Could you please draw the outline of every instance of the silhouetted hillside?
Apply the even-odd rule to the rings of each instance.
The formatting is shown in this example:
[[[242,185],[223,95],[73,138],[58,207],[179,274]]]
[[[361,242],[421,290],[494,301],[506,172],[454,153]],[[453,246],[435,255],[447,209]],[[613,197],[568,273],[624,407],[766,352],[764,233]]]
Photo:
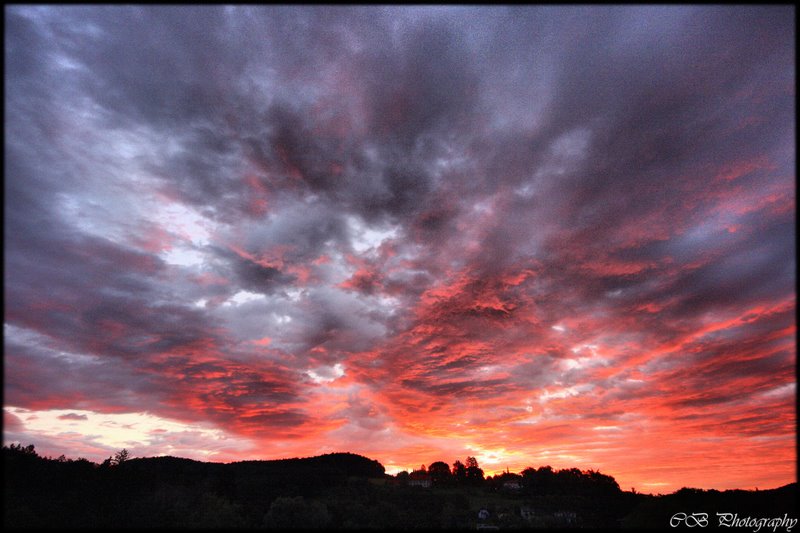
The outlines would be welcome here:
[[[314,498],[333,487],[384,476],[384,468],[379,462],[351,453],[338,453],[308,458],[262,461],[245,461],[231,464],[209,463],[174,457],[135,458],[116,464],[110,461],[97,465],[86,460],[48,459],[40,457],[31,446],[4,448],[4,525],[8,527],[178,527],[251,527],[262,526],[271,504],[280,497]]]
[[[308,458],[298,458],[275,460],[247,461],[232,463],[228,465],[231,469],[239,471],[246,470],[266,475],[296,475],[306,473],[312,473],[316,475],[337,476],[383,477],[386,469],[377,461],[353,453],[332,453]]]
[[[238,479],[252,478],[271,485],[280,484],[290,484],[313,485],[327,483],[338,483],[350,477],[365,477],[381,478],[386,470],[379,462],[351,453],[333,453],[315,457],[272,460],[252,460],[226,464],[201,462],[182,458],[168,457],[137,458],[128,460],[118,466],[131,476],[155,480],[217,478],[221,476],[234,477]]]
[[[679,513],[694,514],[706,513],[708,524],[704,529],[720,527],[720,518],[717,514],[734,515],[738,518],[769,519],[782,518],[786,515],[791,518],[797,518],[797,483],[792,483],[776,489],[755,491],[735,490],[720,491],[684,488],[672,494],[660,496],[646,496],[640,505],[622,521],[623,528],[652,529],[668,527],[673,516],[679,515],[674,520],[682,527],[686,527],[678,522],[683,518]],[[722,525],[723,529],[729,530],[731,526]],[[778,531],[786,531],[786,528],[779,528]]]
[[[174,457],[132,458],[124,451],[98,465],[84,459],[52,459],[39,457],[32,446],[3,447],[4,481],[4,527],[22,528],[370,528],[408,529],[425,528],[619,528],[670,529],[670,518],[677,512],[707,512],[712,518],[720,511],[762,517],[795,516],[796,484],[768,491],[705,491],[687,488],[667,496],[653,496],[621,491],[614,478],[597,472],[574,469],[527,468],[520,474],[506,473],[485,478],[474,457],[452,467],[441,460],[410,474],[386,475],[381,463],[352,453],[337,453],[314,457],[264,461],[245,461],[229,464],[209,463]]]

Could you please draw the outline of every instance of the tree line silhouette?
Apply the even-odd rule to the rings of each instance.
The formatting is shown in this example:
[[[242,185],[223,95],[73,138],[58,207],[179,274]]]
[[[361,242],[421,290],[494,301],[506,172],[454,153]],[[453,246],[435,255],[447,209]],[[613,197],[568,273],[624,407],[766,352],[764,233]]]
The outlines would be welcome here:
[[[505,472],[487,478],[474,457],[451,464],[441,461],[390,476],[379,462],[351,453],[335,453],[315,457],[222,464],[172,457],[135,458],[125,448],[99,464],[83,459],[39,457],[33,445],[12,444],[3,447],[4,485],[4,528],[117,528],[121,527],[166,528],[387,528],[391,529],[499,527],[503,529],[535,527],[665,527],[673,509],[732,503],[737,509],[784,513],[794,510],[796,483],[771,491],[703,491],[689,488],[664,497],[622,491],[613,477],[592,470],[537,468],[528,467],[520,473]],[[411,479],[431,481],[415,487]]]

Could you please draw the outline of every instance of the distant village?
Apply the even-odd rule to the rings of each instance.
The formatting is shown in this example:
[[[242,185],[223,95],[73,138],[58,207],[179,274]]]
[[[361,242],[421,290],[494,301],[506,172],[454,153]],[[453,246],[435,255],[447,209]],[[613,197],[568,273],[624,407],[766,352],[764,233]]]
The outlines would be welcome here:
[[[570,478],[573,482],[584,477],[604,482],[608,488],[620,489],[613,478],[592,471],[584,472],[574,469],[555,471],[549,466],[538,469],[528,468],[520,474],[507,471],[497,475],[485,477],[483,471],[474,457],[468,457],[464,463],[458,460],[454,462],[452,468],[444,461],[437,461],[428,466],[422,465],[410,472],[402,471],[387,479],[388,484],[430,489],[434,487],[447,488],[462,486],[482,486],[490,490],[490,494],[497,494],[507,496],[522,496],[526,480],[533,486],[539,485],[542,489],[557,483],[559,479]],[[503,501],[499,505],[490,503],[492,499],[487,497],[487,504],[479,508],[475,514],[477,529],[499,529],[504,524],[566,527],[578,525],[579,514],[574,510],[538,508],[520,501]]]

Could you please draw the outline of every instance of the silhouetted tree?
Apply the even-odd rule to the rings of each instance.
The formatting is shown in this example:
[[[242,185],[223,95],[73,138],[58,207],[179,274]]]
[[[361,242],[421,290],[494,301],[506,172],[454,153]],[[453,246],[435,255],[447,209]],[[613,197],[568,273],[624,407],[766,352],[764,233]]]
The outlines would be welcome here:
[[[549,490],[553,485],[555,478],[555,473],[550,465],[537,468],[528,467],[522,471],[523,480],[523,484],[526,490],[531,491],[536,491]]]
[[[429,466],[428,469],[433,484],[445,484],[450,481],[451,473],[449,465],[442,461],[436,461]]]
[[[38,456],[35,450],[35,447],[32,443],[25,447],[24,448],[21,443],[19,444],[11,444],[8,448],[10,451],[17,454],[33,456]]]
[[[453,464],[452,474],[455,482],[459,484],[463,483],[466,479],[466,468],[464,464],[460,460],[456,460]]]
[[[592,484],[599,489],[611,492],[621,492],[619,485],[613,477],[593,470],[590,470],[584,474]],[[634,494],[636,489],[631,489]]]
[[[111,461],[111,465],[118,465],[126,461],[130,458],[130,454],[127,449],[123,449],[116,453]]]
[[[483,470],[479,467],[477,459],[474,457],[467,457],[466,464],[466,481],[471,484],[479,484],[484,481],[484,474]]]

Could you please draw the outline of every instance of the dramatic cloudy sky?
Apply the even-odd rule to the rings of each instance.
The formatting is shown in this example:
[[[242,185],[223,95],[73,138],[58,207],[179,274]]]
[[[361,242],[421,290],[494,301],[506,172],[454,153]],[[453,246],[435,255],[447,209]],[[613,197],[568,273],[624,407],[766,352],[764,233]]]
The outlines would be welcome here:
[[[389,472],[474,455],[487,473],[544,465],[598,469],[643,492],[668,492],[682,487],[769,488],[796,480],[795,12],[792,6],[776,7],[221,7],[14,7],[5,8],[4,442],[34,443],[41,454],[102,460],[124,446],[137,457],[165,454],[215,461],[302,456],[349,450],[381,461]]]

